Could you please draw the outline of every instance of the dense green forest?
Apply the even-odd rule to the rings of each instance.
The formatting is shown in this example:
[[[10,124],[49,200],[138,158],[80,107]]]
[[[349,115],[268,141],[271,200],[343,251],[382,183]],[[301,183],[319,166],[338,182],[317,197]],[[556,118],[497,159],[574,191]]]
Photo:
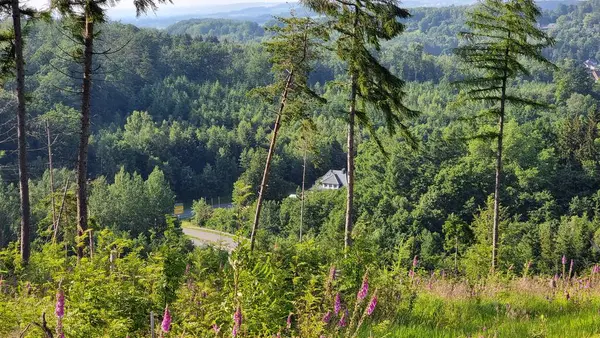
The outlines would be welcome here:
[[[299,103],[304,119],[284,118],[272,163],[257,238],[258,257],[241,250],[231,254],[213,249],[193,250],[181,233],[180,222],[170,217],[176,202],[192,205],[194,216],[185,223],[249,237],[278,103],[278,94],[262,100],[256,93],[282,78],[265,43],[277,33],[265,27],[283,25],[273,20],[266,25],[226,19],[192,19],[158,30],[111,22],[97,25],[91,105],[92,119],[88,166],[90,227],[95,234],[96,255],[83,262],[74,278],[64,266],[75,263],[74,244],[54,245],[47,243],[56,230],[65,243],[78,242],[75,176],[79,135],[81,66],[72,60],[80,45],[70,35],[68,19],[28,21],[24,49],[28,114],[28,150],[33,247],[32,266],[50,266],[31,272],[15,261],[20,221],[14,79],[8,78],[0,95],[0,250],[0,305],[0,335],[14,334],[16,328],[1,323],[18,320],[10,312],[29,307],[35,301],[25,297],[12,307],[1,302],[25,294],[52,290],[64,280],[70,282],[67,300],[84,305],[64,322],[73,337],[142,335],[147,314],[135,308],[161,310],[168,303],[180,316],[175,329],[207,337],[208,324],[231,319],[231,308],[223,305],[213,314],[206,307],[232,301],[255,317],[245,317],[247,334],[266,332],[270,336],[281,330],[288,314],[302,308],[314,317],[298,318],[298,336],[308,337],[320,330],[305,323],[322,321],[309,311],[317,291],[332,297],[331,289],[320,290],[315,275],[328,273],[330,262],[340,262],[344,247],[345,190],[311,190],[304,199],[300,197],[306,156],[306,189],[312,188],[327,171],[347,168],[347,143],[348,68],[334,47],[323,48],[307,77],[307,85],[323,102]],[[412,8],[403,33],[371,50],[380,64],[405,82],[403,104],[420,115],[406,123],[406,134],[389,134],[385,116],[375,115],[368,127],[357,129],[353,249],[339,265],[346,274],[336,285],[346,294],[362,283],[363,268],[374,270],[382,300],[408,296],[407,306],[382,305],[383,318],[407,316],[399,323],[373,325],[368,333],[383,337],[396,324],[409,327],[396,336],[429,336],[410,331],[412,316],[429,324],[431,337],[441,324],[435,320],[436,307],[415,295],[431,274],[429,291],[436,272],[464,277],[469,288],[489,274],[491,227],[494,218],[495,118],[484,114],[486,103],[466,100],[467,92],[457,83],[465,79],[465,67],[454,51],[465,44],[459,33],[469,29],[466,21],[471,7]],[[600,86],[583,63],[600,59],[600,0],[554,5],[540,16],[538,26],[556,41],[542,52],[556,67],[523,60],[530,73],[514,77],[506,84],[513,94],[544,104],[508,105],[504,130],[502,203],[499,213],[498,269],[504,277],[565,275],[565,258],[570,261],[569,275],[584,275],[600,258]],[[262,283],[270,288],[251,299],[237,300],[237,289],[252,290]],[[393,272],[412,267],[412,275],[395,288],[384,289],[394,280]],[[451,332],[448,336],[472,335],[485,328],[485,322]],[[121,277],[93,275],[98,265],[123,271]],[[109,293],[111,285],[121,291],[106,301],[89,295]],[[4,274],[17,291],[2,293]],[[46,294],[42,305],[49,313],[53,296]],[[57,210],[61,213],[61,230],[53,229]],[[459,325],[446,308],[446,325]],[[217,202],[232,203],[232,208],[212,209]],[[461,305],[466,317],[476,302]],[[295,287],[285,295],[285,282],[293,280]],[[113,251],[124,257],[115,269]],[[416,267],[424,279],[413,283]],[[48,171],[50,145],[54,171]],[[40,314],[27,310],[27,319]],[[97,323],[85,328],[81,321]],[[296,244],[300,232],[305,241]],[[235,285],[223,281],[234,278]]]

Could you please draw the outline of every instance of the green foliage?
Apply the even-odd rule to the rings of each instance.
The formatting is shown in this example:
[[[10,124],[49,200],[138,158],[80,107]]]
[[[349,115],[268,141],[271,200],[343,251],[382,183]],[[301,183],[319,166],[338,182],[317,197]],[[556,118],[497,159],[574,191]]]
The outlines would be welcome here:
[[[90,198],[90,212],[99,224],[128,232],[134,237],[140,234],[148,234],[152,231],[161,232],[166,228],[166,215],[171,213],[175,202],[174,195],[165,179],[164,174],[156,167],[145,182],[138,173],[128,174],[123,167],[119,173],[115,175],[113,184],[108,184],[105,178],[100,178],[93,183]]]

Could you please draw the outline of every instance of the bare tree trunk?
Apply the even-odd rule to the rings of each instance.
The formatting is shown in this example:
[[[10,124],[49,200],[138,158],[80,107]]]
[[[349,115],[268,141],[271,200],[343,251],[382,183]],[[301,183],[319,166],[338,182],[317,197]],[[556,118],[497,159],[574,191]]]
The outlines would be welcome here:
[[[54,229],[53,239],[53,243],[56,243],[58,234],[59,227],[61,222],[62,215],[65,208],[66,198],[68,190],[70,177],[67,177],[62,199],[61,207],[57,218],[56,225]]]
[[[277,114],[276,120],[274,125],[272,137],[266,162],[258,197],[256,210],[251,236],[251,251],[254,250],[256,235],[259,223],[264,196],[268,183],[270,168],[276,145],[277,138],[280,127],[283,111],[286,105],[289,92],[293,79],[293,75],[294,71],[293,70],[289,73],[282,96],[279,110]]]
[[[25,75],[24,70],[23,47],[23,39],[21,25],[21,13],[18,0],[11,0],[12,9],[13,27],[15,38],[14,42],[15,52],[16,74],[16,85],[18,105],[17,112],[18,163],[19,169],[20,204],[21,222],[21,240],[20,251],[23,262],[27,265],[30,255],[30,209],[27,158],[26,129]]]
[[[48,147],[48,151],[50,186],[51,203],[52,211],[53,227],[53,231],[56,227],[56,221],[57,223],[56,216],[57,218],[56,212],[55,195],[54,197],[55,190],[54,181],[53,164],[52,145],[50,128],[48,119],[46,122],[46,128]]]
[[[77,169],[77,230],[79,241],[77,244],[77,252],[78,258],[83,258],[84,245],[83,236],[88,227],[87,190],[87,172],[88,148],[90,132],[91,89],[92,85],[91,74],[92,76],[92,67],[94,28],[94,23],[86,12],[86,18],[84,36],[84,61],[81,121],[80,140],[78,152]]]
[[[498,127],[497,152],[496,157],[495,189],[494,196],[494,214],[492,236],[492,256],[491,269],[494,273],[497,267],[498,253],[499,223],[500,213],[500,207],[502,175],[503,138],[506,101],[506,92],[508,76],[507,67],[508,69],[508,63],[509,49],[507,45],[505,52],[505,66],[504,75],[502,81],[501,97]],[[510,40],[510,31],[507,36]]]
[[[303,164],[302,185],[301,200],[300,221],[300,226],[299,239],[300,243],[302,241],[303,233],[304,218],[305,200],[305,181],[306,177],[307,155],[307,146],[305,143],[305,146],[303,156]]]
[[[355,134],[355,122],[357,93],[357,82],[356,75],[352,73],[351,80],[351,86],[350,107],[348,123],[347,150],[347,199],[346,212],[345,227],[344,246],[346,253],[352,244],[352,240],[351,236],[353,225],[353,211],[354,189],[354,163],[355,141],[354,142]]]

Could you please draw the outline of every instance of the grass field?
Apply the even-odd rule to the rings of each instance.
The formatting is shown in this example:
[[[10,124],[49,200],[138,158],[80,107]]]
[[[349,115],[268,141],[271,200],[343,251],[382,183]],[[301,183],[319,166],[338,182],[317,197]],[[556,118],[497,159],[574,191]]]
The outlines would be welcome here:
[[[423,281],[424,285],[416,286],[414,302],[406,307],[406,313],[392,322],[385,322],[368,330],[363,336],[384,337],[600,337],[600,285],[596,285],[590,280],[574,280],[570,282],[558,282],[556,287],[551,286],[550,280],[536,279],[519,279],[514,281],[475,286],[468,286],[465,282],[455,283],[445,281],[427,282]]]

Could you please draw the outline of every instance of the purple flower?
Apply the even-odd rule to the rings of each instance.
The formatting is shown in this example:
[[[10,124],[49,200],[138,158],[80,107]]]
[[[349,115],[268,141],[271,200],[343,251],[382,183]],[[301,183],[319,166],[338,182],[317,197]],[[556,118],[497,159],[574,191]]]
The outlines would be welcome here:
[[[336,315],[338,315],[341,309],[341,298],[340,293],[337,293],[335,297],[334,304],[334,311]]]
[[[358,302],[359,301],[361,301],[365,299],[368,293],[369,286],[368,279],[368,275],[365,273],[361,287],[357,295]]]
[[[168,305],[167,305],[164,312],[163,319],[161,326],[163,332],[169,332],[171,323],[171,317],[170,313],[168,309]]]
[[[234,325],[232,331],[232,337],[236,337],[241,326],[242,322],[242,315],[241,308],[242,307],[238,306],[235,313],[234,314],[233,318],[234,322]]]
[[[328,324],[330,322],[332,315],[331,311],[329,311],[323,316],[322,321],[326,324]]]
[[[418,255],[415,255],[413,260],[412,267],[413,265],[413,269],[417,267],[418,263]]]
[[[367,311],[367,315],[370,316],[372,315],[376,307],[378,299],[376,293],[371,299],[368,306]]]
[[[565,255],[563,255],[562,258],[562,264],[563,266],[566,265],[567,260]]]
[[[287,318],[286,327],[288,330],[291,329],[292,323],[292,313],[290,313]]]
[[[212,327],[212,328],[216,335],[217,334],[219,333],[221,328],[215,323],[214,323]]]
[[[281,338],[281,334],[279,331],[276,335],[276,338]]]
[[[241,307],[238,306],[235,313],[234,314],[234,325],[238,327],[238,328],[241,326],[242,322],[242,316]]]
[[[346,327],[347,325],[347,318],[348,312],[346,309],[344,313],[338,322],[338,326],[341,327]]]
[[[56,298],[55,315],[59,318],[65,317],[64,316],[64,309],[65,301],[64,294],[63,290],[60,289],[57,291]]]
[[[335,266],[333,264],[330,269],[329,275],[329,279],[332,281],[336,279],[336,277],[337,271]]]
[[[415,274],[414,270],[411,269],[408,274],[410,278],[414,278]]]

